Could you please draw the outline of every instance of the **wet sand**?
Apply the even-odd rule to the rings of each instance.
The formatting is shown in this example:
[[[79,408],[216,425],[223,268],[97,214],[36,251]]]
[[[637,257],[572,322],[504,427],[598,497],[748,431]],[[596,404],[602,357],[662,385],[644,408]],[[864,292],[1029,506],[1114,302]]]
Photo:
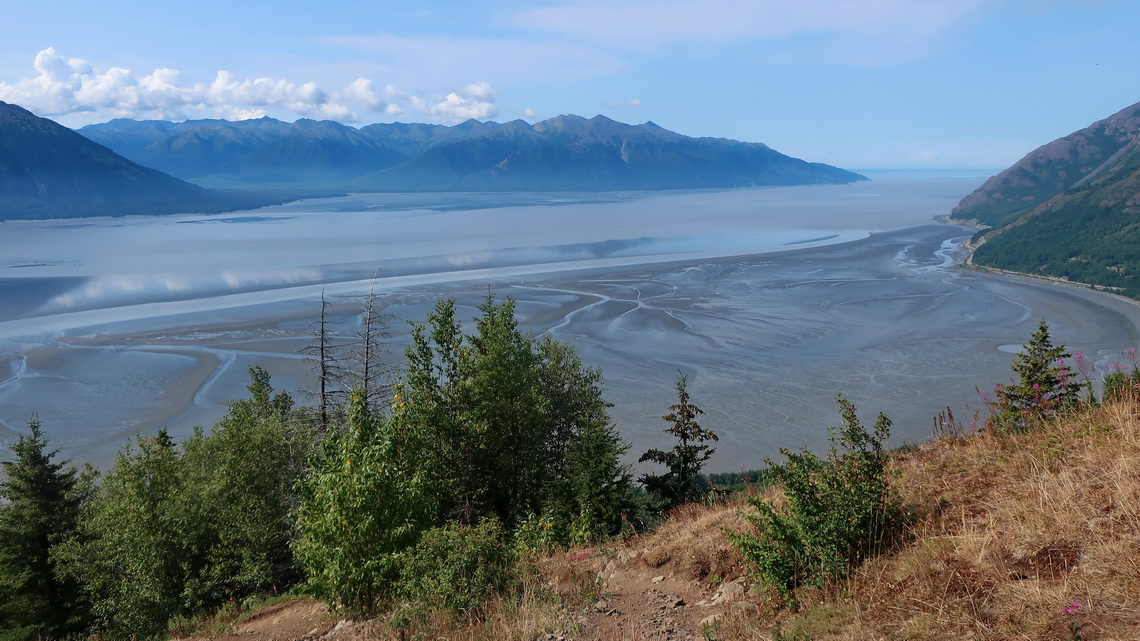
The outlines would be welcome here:
[[[407,343],[407,320],[422,322],[436,299],[455,295],[462,320],[474,317],[488,290],[515,298],[523,329],[573,342],[588,365],[602,368],[615,424],[631,445],[630,461],[650,447],[671,447],[661,417],[674,400],[673,381],[680,373],[689,377],[693,400],[707,412],[701,423],[721,436],[710,470],[756,467],[783,447],[826,448],[828,426],[838,421],[833,398],[840,393],[855,403],[867,424],[882,410],[895,422],[893,443],[922,441],[929,437],[933,416],[948,405],[966,424],[981,407],[974,388],[1008,380],[1012,348],[1030,336],[1040,318],[1049,321],[1055,340],[1106,365],[1140,341],[1140,306],[1089,290],[1021,278],[991,275],[952,266],[955,243],[971,234],[966,228],[937,224],[878,234],[852,243],[750,256],[467,280],[458,282],[386,287],[382,278],[377,289],[391,322],[393,360]],[[47,343],[24,345],[28,372],[0,387],[0,411],[7,428],[37,410],[52,440],[67,456],[105,466],[129,437],[166,427],[177,440],[221,417],[228,402],[243,396],[250,364],[266,367],[278,387],[297,392],[310,386],[309,365],[298,352],[310,340],[309,329],[319,310],[318,289],[305,295],[267,303],[87,327]],[[353,311],[364,288],[333,291],[332,318],[346,334],[354,329]]]

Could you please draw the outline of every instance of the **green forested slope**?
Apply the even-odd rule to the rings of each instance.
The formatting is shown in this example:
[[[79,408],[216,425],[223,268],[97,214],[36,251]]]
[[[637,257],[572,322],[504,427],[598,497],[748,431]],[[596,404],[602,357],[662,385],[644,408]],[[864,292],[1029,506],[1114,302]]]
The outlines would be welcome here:
[[[990,180],[960,203],[950,215],[955,218],[976,220],[993,228],[983,236],[972,260],[979,265],[1065,279],[1105,287],[1140,299],[1140,183],[1140,103],[1074,134],[1039,148],[1020,162]]]

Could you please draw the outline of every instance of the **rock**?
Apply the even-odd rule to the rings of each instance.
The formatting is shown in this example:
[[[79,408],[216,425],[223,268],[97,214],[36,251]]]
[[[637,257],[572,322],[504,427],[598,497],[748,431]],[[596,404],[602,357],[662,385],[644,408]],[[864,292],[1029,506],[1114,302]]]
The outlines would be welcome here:
[[[654,584],[663,582],[665,580],[665,576],[664,575],[660,575],[652,578],[652,583],[655,583]]]
[[[609,605],[607,601],[603,600],[598,600],[594,605],[594,610],[600,612],[604,612],[609,609]]]
[[[712,605],[718,605],[731,602],[744,595],[744,586],[740,580],[735,580],[722,585],[712,600]]]
[[[748,614],[754,614],[758,611],[758,607],[754,604],[746,601],[737,601],[732,603],[730,607],[733,612]]]
[[[700,626],[703,628],[708,627],[712,627],[716,625],[723,616],[719,614],[715,614],[704,618],[700,622]]]
[[[673,600],[671,607],[674,608],[682,607],[686,605],[684,598],[677,598]]]

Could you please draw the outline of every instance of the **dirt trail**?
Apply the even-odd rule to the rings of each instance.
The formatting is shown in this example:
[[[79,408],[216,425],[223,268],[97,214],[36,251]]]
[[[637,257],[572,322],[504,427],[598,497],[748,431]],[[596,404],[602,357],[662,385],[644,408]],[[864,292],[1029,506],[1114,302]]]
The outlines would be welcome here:
[[[706,638],[705,631],[715,637],[717,621],[729,613],[756,609],[754,605],[745,600],[745,589],[741,579],[714,584],[687,576],[671,563],[656,568],[645,562],[646,552],[621,550],[617,553],[601,572],[603,599],[598,601],[585,618],[579,635],[565,637],[569,639],[608,641],[624,640],[683,641]]]

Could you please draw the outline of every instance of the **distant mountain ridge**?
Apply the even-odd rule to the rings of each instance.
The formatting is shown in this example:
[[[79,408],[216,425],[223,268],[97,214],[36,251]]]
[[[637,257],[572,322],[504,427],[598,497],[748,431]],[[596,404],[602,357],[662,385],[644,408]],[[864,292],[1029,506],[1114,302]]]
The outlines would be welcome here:
[[[79,129],[80,133],[137,162],[204,185],[236,185],[265,188],[285,186],[331,191],[532,191],[715,188],[779,185],[847,183],[867,179],[853,172],[780,154],[763,144],[710,138],[691,138],[648,123],[630,126],[599,115],[589,119],[567,114],[531,125],[521,120],[500,123],[471,120],[452,126],[398,123],[368,125],[357,129],[329,121],[300,120],[289,124],[269,118],[243,121],[201,120],[181,122],[116,120]]]
[[[1034,150],[1013,166],[995,176],[961,201],[951,214],[953,218],[978,221],[993,228],[978,239],[982,242],[972,257],[978,264],[1029,273],[1057,277],[1110,288],[1140,299],[1140,103],[1134,104],[1107,118]]]
[[[224,211],[267,203],[266,198],[216,193],[131,161],[65,127],[47,119],[41,118],[16,105],[0,102],[0,219],[68,218],[90,216]]]

